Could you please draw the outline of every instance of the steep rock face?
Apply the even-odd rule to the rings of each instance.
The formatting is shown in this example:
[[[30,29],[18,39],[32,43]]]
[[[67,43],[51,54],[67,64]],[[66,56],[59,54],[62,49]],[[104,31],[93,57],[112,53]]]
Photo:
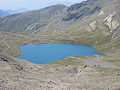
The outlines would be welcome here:
[[[104,21],[107,26],[111,29],[111,32],[117,28],[118,26],[119,28],[119,21],[116,17],[117,13],[116,15],[116,12],[113,12],[113,13],[107,16]]]
[[[64,19],[63,17],[63,21],[68,21],[72,20],[81,19],[86,16],[89,15],[93,14],[93,13],[97,12],[102,8],[97,6],[92,9],[88,7],[86,7],[82,9],[78,12],[77,13],[73,13],[69,12],[65,17]]]
[[[97,1],[99,0],[88,0],[81,3],[78,3],[71,6],[67,9],[67,14],[66,14],[64,18],[63,16],[63,21],[67,21],[81,19],[86,16],[89,15],[90,15],[97,12],[101,9],[101,5],[97,4],[98,2]]]

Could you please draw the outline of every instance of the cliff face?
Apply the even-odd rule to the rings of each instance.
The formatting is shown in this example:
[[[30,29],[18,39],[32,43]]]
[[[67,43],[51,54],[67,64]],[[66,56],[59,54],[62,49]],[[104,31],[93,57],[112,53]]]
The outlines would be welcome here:
[[[81,3],[75,4],[71,6],[67,9],[67,13],[63,19],[63,21],[67,21],[81,19],[86,16],[88,16],[97,12],[101,9],[101,5],[97,4],[99,3],[98,0],[94,1],[85,1]]]

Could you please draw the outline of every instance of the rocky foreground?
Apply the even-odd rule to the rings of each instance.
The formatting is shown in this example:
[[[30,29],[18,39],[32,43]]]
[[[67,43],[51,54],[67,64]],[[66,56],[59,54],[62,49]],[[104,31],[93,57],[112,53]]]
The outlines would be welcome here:
[[[61,61],[54,63],[47,64],[43,65],[38,65],[28,62],[16,59],[7,55],[0,54],[0,90],[119,90],[120,88],[120,66],[109,63],[108,63],[102,59],[104,59],[103,56],[94,56],[78,57],[71,57]],[[106,57],[106,61],[107,60],[111,59],[112,62],[112,58],[108,57]]]

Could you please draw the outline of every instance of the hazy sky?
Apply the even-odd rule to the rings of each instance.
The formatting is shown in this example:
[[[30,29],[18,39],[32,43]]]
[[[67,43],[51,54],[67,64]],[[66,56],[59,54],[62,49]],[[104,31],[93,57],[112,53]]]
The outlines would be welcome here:
[[[52,5],[59,4],[71,5],[71,4],[83,1],[86,1],[84,0],[0,0],[0,9],[12,9],[12,10],[20,8],[24,8],[29,10],[34,9],[38,9]]]

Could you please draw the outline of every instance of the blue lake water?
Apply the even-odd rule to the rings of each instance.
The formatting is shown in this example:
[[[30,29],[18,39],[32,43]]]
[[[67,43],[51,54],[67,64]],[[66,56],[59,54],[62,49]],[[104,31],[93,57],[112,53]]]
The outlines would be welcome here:
[[[62,43],[51,43],[49,44],[33,44],[21,46],[22,54],[22,55],[16,58],[22,59],[38,64],[45,64],[51,62],[55,62],[61,59],[63,59],[70,56],[74,56],[87,55],[103,55],[102,53],[97,51],[93,48],[89,46],[85,45],[74,44]]]
[[[67,32],[65,30],[61,30],[58,32]]]

